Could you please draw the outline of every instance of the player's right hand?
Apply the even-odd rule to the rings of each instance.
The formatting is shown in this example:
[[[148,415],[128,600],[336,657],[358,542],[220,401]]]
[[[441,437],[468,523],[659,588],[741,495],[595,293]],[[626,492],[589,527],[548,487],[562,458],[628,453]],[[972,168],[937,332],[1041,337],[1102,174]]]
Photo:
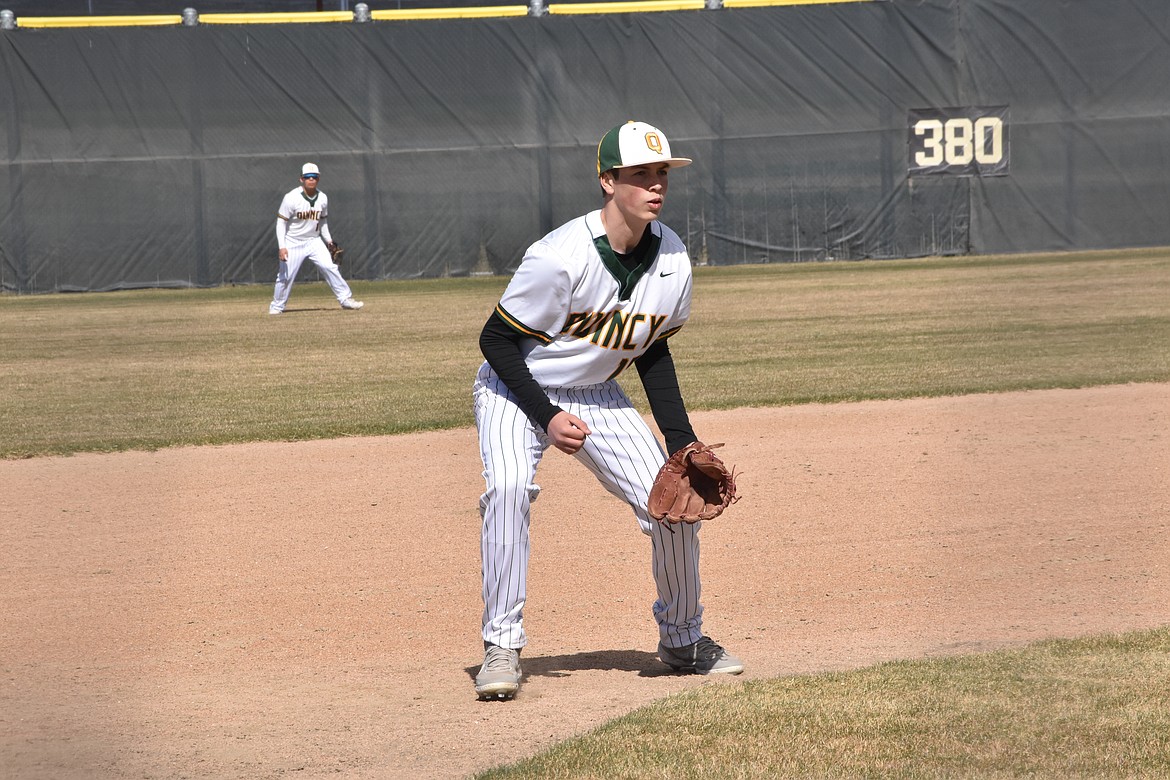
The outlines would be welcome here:
[[[287,261],[288,254],[288,250],[285,248],[281,248],[278,253],[279,261],[283,262]]]
[[[556,448],[568,454],[574,454],[584,445],[585,439],[591,432],[587,425],[582,420],[567,412],[561,411],[554,416],[548,425],[547,432],[551,442]]]

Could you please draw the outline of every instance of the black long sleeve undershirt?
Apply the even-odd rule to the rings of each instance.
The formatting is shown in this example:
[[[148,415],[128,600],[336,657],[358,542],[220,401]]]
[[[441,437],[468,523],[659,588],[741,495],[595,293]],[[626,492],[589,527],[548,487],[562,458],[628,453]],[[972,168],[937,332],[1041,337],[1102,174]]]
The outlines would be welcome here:
[[[521,354],[520,343],[524,337],[505,323],[494,311],[482,330],[479,342],[481,351],[488,363],[516,398],[518,405],[530,419],[546,431],[549,423],[562,409],[552,403],[532,375]],[[665,439],[668,452],[672,453],[697,439],[691,426],[680,391],[674,364],[666,341],[659,341],[635,361],[654,419]]]
[[[674,363],[666,339],[653,344],[635,363],[656,423],[664,437],[668,453],[672,454],[698,439],[691,425],[681,394]]]
[[[549,423],[556,414],[563,410],[551,403],[548,397],[533,377],[520,351],[520,343],[523,336],[506,324],[497,312],[493,311],[482,330],[479,342],[481,351],[488,363],[516,398],[521,410],[534,422],[546,431]]]

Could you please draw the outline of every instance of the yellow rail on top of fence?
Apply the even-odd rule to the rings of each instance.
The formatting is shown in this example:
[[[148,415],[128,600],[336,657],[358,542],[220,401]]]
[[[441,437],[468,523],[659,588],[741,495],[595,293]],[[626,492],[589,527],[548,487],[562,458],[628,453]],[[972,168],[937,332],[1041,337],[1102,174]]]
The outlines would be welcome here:
[[[706,7],[706,0],[613,0],[608,2],[550,3],[545,10],[551,15],[574,15],[701,10]],[[18,17],[15,21],[17,28],[48,28],[181,25],[184,17],[179,14],[159,15],[75,16],[49,17]],[[398,21],[432,19],[511,17],[528,15],[529,8],[527,4],[469,7],[382,10],[369,11],[371,21]],[[355,22],[355,13],[350,11],[254,13],[211,13],[197,15],[198,24],[286,24]],[[772,6],[787,6],[871,2],[876,0],[722,0],[723,7],[728,9]]]
[[[177,14],[171,15],[141,15],[46,17],[19,17],[15,20],[18,28],[55,28],[88,27],[139,26],[161,26],[181,24],[181,16]]]

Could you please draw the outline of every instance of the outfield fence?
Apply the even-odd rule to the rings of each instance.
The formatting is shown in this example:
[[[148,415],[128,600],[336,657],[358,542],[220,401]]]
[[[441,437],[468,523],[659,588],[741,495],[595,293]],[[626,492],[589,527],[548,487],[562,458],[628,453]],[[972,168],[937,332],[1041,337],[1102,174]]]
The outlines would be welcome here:
[[[321,166],[333,234],[345,247],[349,279],[380,279],[509,273],[532,239],[598,204],[594,152],[603,131],[631,117],[657,124],[694,164],[673,174],[665,220],[685,237],[698,263],[730,264],[1170,245],[1170,94],[1163,85],[1170,68],[1170,17],[1165,0],[870,0],[793,4],[792,0],[652,2],[550,5],[537,16],[516,5],[495,16],[453,8],[448,18],[416,18],[376,9],[368,22],[303,15],[268,24],[239,17],[145,25],[32,26],[24,15],[0,35],[0,288],[16,293],[271,282],[275,273],[275,210],[306,160]]]

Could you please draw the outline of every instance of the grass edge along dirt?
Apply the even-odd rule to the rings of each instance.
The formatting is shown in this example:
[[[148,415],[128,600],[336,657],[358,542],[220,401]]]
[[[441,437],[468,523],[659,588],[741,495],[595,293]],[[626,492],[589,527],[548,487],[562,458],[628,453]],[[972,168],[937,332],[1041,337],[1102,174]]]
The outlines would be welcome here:
[[[0,397],[0,458],[260,441],[284,441],[403,433],[473,425],[469,384],[479,363],[478,332],[507,281],[505,277],[354,283],[367,308],[343,313],[320,282],[302,285],[293,309],[277,318],[264,314],[270,290],[265,286],[0,297]],[[684,394],[692,411],[1102,385],[1170,380],[1170,251],[1133,250],[1122,252],[737,266],[696,268],[692,322],[671,340]],[[640,386],[631,371],[623,386],[645,410]]]
[[[982,778],[1160,778],[1170,776],[1170,627],[1146,631],[1042,641],[1017,649],[932,659],[891,662],[856,670],[702,686],[648,705],[526,759],[476,774],[477,780],[605,779],[647,780],[666,777],[743,778],[975,777]]]

